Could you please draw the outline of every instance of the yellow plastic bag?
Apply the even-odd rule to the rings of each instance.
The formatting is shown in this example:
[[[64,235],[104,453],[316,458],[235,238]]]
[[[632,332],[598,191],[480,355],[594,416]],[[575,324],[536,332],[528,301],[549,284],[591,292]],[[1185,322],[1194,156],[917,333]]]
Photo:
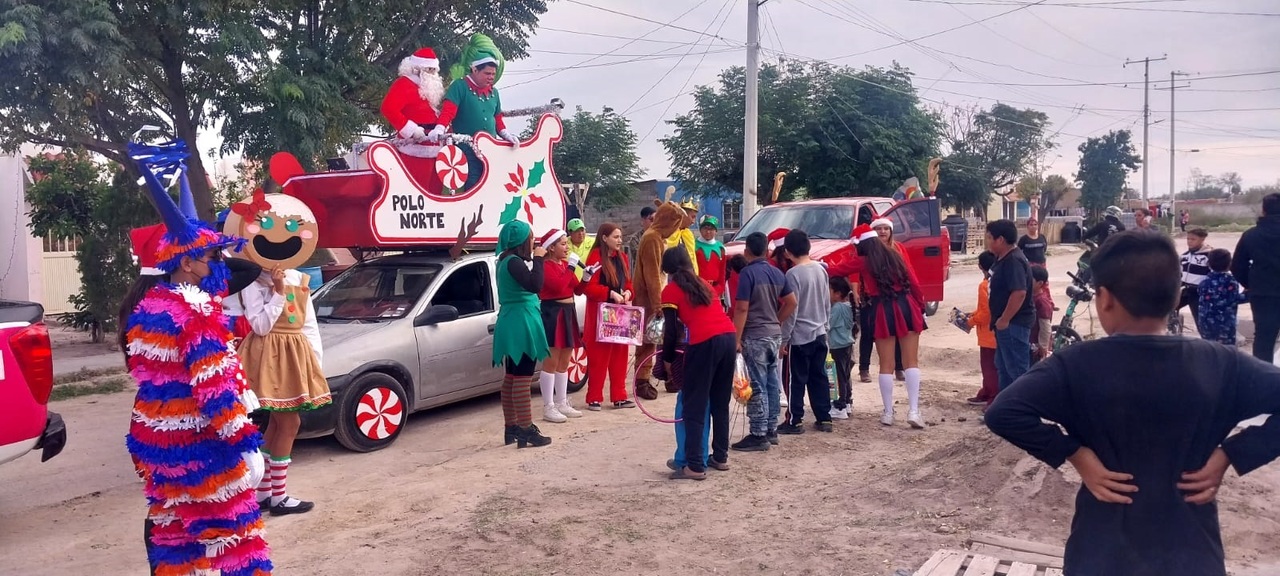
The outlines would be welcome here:
[[[732,393],[734,399],[745,406],[752,397],[753,392],[744,359],[742,355],[738,353],[736,360]]]

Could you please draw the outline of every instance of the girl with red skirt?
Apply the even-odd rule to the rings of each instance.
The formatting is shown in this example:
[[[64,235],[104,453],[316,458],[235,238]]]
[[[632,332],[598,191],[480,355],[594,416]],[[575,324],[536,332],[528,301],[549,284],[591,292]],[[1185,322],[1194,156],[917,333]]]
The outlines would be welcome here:
[[[884,245],[870,226],[864,225],[855,228],[852,241],[856,244],[856,253],[852,258],[829,268],[829,276],[855,276],[866,309],[872,316],[869,324],[879,358],[879,382],[884,410],[880,423],[889,427],[895,422],[892,397],[894,377],[893,370],[895,345],[901,348],[909,404],[908,421],[913,428],[924,429],[924,422],[919,409],[919,395],[921,375],[918,365],[919,335],[926,328],[923,313],[925,303],[919,282],[912,268],[906,264],[902,255]]]
[[[582,346],[582,339],[573,298],[580,281],[568,260],[570,254],[568,237],[564,231],[554,228],[540,239],[541,245],[548,251],[544,263],[544,283],[539,295],[541,302],[541,313],[550,355],[543,363],[540,379],[540,385],[544,406],[544,420],[555,423],[563,423],[569,418],[577,418],[583,415],[570,404],[568,396],[568,369],[572,351]]]
[[[600,306],[605,303],[630,304],[632,298],[629,260],[621,250],[623,239],[622,230],[615,224],[606,221],[599,227],[593,247],[588,258],[582,282],[574,291],[587,297],[586,323],[584,336],[589,362],[586,401],[589,410],[599,411],[604,400],[603,393],[606,375],[610,382],[610,398],[615,408],[634,408],[636,403],[629,401],[626,383],[628,373],[630,346],[597,341],[597,328]]]

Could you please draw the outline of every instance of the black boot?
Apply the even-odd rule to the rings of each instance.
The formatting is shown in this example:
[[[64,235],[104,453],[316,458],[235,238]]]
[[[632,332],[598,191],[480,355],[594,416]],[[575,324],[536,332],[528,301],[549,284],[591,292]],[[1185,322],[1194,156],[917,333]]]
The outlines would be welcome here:
[[[509,445],[518,441],[521,433],[521,427],[514,425],[509,425],[505,427],[504,434],[504,445]]]
[[[538,447],[548,445],[552,442],[549,437],[541,435],[540,431],[536,426],[532,424],[524,428],[518,428],[517,445],[518,448],[524,448],[528,446]]]

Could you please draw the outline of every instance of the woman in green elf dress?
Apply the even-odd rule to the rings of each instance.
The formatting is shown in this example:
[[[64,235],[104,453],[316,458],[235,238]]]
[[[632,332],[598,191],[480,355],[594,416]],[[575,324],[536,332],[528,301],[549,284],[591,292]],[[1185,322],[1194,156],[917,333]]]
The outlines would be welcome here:
[[[517,448],[544,446],[552,442],[532,423],[531,392],[537,363],[549,355],[545,332],[541,318],[539,293],[543,283],[543,260],[546,250],[540,246],[535,247],[531,227],[523,222],[514,220],[504,225],[499,234],[497,273],[499,311],[494,332],[493,365],[505,365],[505,374],[500,393],[505,425],[504,439],[506,444],[517,443]]]

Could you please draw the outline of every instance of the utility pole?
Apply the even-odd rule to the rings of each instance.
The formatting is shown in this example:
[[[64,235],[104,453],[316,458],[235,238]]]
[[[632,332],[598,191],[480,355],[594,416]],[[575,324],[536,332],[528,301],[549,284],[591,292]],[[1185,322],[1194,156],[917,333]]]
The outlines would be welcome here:
[[[748,6],[747,31],[747,58],[745,76],[745,111],[743,177],[743,192],[741,224],[745,224],[757,210],[757,202],[758,114],[759,24],[759,8],[765,2],[761,0],[747,0]]]
[[[1143,132],[1143,181],[1142,198],[1145,206],[1148,200],[1148,193],[1149,167],[1148,163],[1149,153],[1149,119],[1150,115],[1149,100],[1149,64],[1153,61],[1162,61],[1167,59],[1165,55],[1159,58],[1152,58],[1148,57],[1141,60],[1126,60],[1125,66],[1139,62],[1144,63],[1144,97],[1143,120],[1144,129]]]
[[[1189,76],[1189,74],[1181,71],[1170,71],[1170,84],[1168,88],[1170,92],[1170,179],[1169,186],[1171,221],[1171,235],[1177,224],[1175,170],[1176,162],[1175,129],[1175,95],[1177,86],[1176,81],[1176,76]],[[1189,87],[1188,84],[1181,87]]]

